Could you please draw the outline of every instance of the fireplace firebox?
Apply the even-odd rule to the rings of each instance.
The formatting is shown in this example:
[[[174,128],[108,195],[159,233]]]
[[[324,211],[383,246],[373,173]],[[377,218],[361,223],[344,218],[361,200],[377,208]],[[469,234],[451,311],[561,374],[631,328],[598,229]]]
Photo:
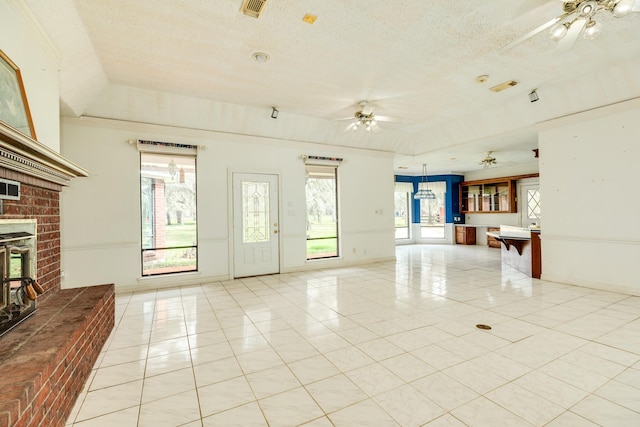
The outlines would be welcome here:
[[[0,336],[7,332],[35,312],[37,295],[41,294],[44,290],[33,277],[35,254],[34,235],[28,232],[18,231],[12,232],[0,233],[0,277],[2,278],[0,300]]]

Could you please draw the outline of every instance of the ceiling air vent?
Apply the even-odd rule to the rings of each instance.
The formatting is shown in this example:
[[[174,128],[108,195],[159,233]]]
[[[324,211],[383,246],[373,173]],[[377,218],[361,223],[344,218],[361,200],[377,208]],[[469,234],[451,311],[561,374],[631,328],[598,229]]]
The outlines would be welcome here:
[[[509,80],[509,81],[504,82],[490,88],[491,91],[498,92],[512,87],[518,84],[518,82],[513,80]]]
[[[266,6],[267,0],[243,0],[241,8],[241,12],[246,15],[251,17],[258,18]]]

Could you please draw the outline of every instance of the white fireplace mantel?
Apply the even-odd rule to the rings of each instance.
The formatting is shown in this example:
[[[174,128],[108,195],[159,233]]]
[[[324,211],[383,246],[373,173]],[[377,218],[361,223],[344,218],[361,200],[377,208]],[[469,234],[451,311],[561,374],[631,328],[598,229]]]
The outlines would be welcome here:
[[[67,186],[72,178],[89,176],[88,171],[70,161],[41,143],[20,132],[0,121],[0,167],[12,170],[49,181],[60,185]]]

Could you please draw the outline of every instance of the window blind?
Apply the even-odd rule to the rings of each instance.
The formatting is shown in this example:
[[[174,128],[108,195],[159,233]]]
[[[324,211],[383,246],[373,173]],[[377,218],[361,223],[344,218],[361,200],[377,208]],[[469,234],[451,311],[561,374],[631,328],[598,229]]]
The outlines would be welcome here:
[[[198,147],[197,145],[174,143],[153,141],[141,140],[137,140],[137,145],[138,151],[150,153],[172,154],[181,155],[197,155]]]
[[[412,193],[413,191],[413,184],[409,182],[395,182],[394,187],[394,191],[397,192],[401,192]]]
[[[308,165],[329,166],[338,167],[343,160],[343,158],[333,157],[315,156],[311,156],[304,155],[302,158],[305,164]]]

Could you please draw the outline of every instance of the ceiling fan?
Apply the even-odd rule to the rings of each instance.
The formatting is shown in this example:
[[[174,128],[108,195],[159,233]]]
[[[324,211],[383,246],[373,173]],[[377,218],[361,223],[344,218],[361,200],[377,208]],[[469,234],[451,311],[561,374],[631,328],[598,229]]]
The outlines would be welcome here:
[[[356,131],[361,127],[370,132],[379,132],[381,128],[377,125],[379,121],[386,121],[390,122],[399,121],[391,117],[376,115],[374,115],[374,106],[368,101],[364,100],[357,103],[357,110],[353,116],[338,120],[354,120],[346,127],[345,131]]]
[[[600,12],[611,13],[614,17],[621,18],[632,12],[640,12],[640,0],[561,0],[563,13],[532,30],[528,33],[500,49],[507,50],[525,41],[546,29],[550,28],[550,38],[558,42],[557,51],[564,52],[569,50],[581,35],[586,39],[591,40],[595,38],[601,33],[602,23],[594,18]]]
[[[494,153],[491,151],[487,151],[489,152],[486,152],[485,158],[480,161],[479,165],[484,166],[482,167],[487,168],[493,165],[497,164],[497,159],[490,154]]]

